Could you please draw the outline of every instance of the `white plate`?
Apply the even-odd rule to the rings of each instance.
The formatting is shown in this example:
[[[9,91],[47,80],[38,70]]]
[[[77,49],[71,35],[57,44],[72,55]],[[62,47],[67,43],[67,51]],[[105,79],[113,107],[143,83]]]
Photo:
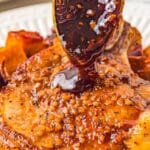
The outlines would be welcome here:
[[[45,4],[40,4],[27,7],[23,7],[18,9],[11,10],[0,14],[0,46],[4,45],[4,42],[6,38],[8,32],[14,30],[26,29],[27,30],[36,31],[40,32],[43,36],[45,36],[50,33],[50,29],[53,25],[51,9],[52,9],[51,4],[52,3],[43,3]],[[144,46],[146,46],[150,45],[150,17],[149,13],[150,7],[150,3],[137,2],[135,1],[128,0],[125,5],[124,12],[124,18],[128,21],[134,26],[135,26],[139,29],[142,34],[143,38],[143,42]]]

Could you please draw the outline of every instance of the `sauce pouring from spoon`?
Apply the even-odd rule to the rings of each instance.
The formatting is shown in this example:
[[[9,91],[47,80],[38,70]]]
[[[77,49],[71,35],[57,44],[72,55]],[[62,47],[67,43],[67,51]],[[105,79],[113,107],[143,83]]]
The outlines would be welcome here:
[[[65,51],[73,65],[73,67],[62,71],[56,74],[52,82],[52,87],[61,87],[61,89],[72,92],[77,93],[81,92],[93,86],[96,77],[96,73],[94,73],[94,68],[93,63],[100,54],[104,52],[105,46],[110,37],[112,33],[118,26],[119,18],[121,17],[122,7],[123,0],[53,0],[54,16],[54,21],[56,29],[57,34],[61,41]]]

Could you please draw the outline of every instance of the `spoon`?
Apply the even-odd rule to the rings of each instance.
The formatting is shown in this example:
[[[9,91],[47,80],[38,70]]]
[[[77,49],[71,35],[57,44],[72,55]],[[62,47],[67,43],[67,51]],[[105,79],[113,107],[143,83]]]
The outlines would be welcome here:
[[[54,24],[55,24],[56,32],[64,48],[64,49],[72,63],[73,67],[68,69],[68,68],[62,71],[55,76],[52,83],[53,87],[61,87],[63,90],[72,92],[77,93],[84,91],[86,89],[93,87],[95,81],[96,75],[94,68],[94,64],[93,63],[98,56],[104,51],[106,45],[114,31],[119,27],[119,21],[122,17],[122,13],[121,15],[124,0],[53,0]]]

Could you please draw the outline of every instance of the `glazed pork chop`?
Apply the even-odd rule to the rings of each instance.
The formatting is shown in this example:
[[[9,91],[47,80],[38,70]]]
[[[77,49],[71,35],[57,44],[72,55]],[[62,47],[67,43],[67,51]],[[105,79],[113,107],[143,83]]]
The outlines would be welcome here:
[[[0,113],[1,117],[0,122],[0,149],[4,150],[10,149],[33,150],[45,150],[49,149],[58,150],[97,150],[115,150],[132,149],[136,150],[140,147],[144,150],[148,150],[150,147],[150,131],[149,127],[150,123],[149,119],[144,119],[149,117],[150,87],[150,83],[142,79],[132,71],[128,62],[127,53],[131,47],[137,46],[136,41],[139,45],[139,39],[135,41],[135,37],[140,37],[139,33],[127,23],[124,23],[123,30],[118,42],[113,47],[110,51],[105,51],[102,55],[98,57],[94,64],[96,70],[98,74],[94,87],[79,94],[74,94],[70,92],[66,92],[59,88],[52,88],[51,83],[54,76],[63,69],[72,65],[70,61],[64,52],[60,43],[55,38],[53,46],[40,52],[29,59],[23,64],[17,68],[16,72],[12,75],[10,83],[0,91]]]

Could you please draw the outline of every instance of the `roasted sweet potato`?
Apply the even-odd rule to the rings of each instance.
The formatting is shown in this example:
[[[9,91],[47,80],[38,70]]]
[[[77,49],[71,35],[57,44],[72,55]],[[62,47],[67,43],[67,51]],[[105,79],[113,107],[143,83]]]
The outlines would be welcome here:
[[[146,48],[143,52],[145,56],[150,57],[150,46]]]
[[[142,71],[141,72],[141,73],[145,79],[149,80],[150,82],[150,56],[146,58],[144,62],[144,67]]]
[[[42,49],[45,49],[47,46],[45,42],[44,44],[44,40],[43,38],[39,33],[35,32],[29,32],[22,30],[21,31],[15,32],[9,32],[8,35],[6,43],[6,47],[9,47],[7,48],[14,46],[20,48],[22,48],[26,54],[27,56],[28,57],[29,57],[36,53]]]
[[[137,49],[135,49],[129,53],[129,59],[131,66],[134,71],[135,72],[141,77],[146,80],[149,80],[150,82],[150,47],[149,47],[142,51],[142,49],[138,47],[135,48]]]
[[[1,64],[3,62],[1,61],[5,61],[5,65],[8,73],[10,74],[15,71],[17,66],[23,63],[27,58],[25,53],[23,49],[23,48],[15,46],[15,45],[10,46],[12,47],[6,47],[2,49],[1,48],[0,55]]]
[[[0,58],[1,62],[4,61],[5,61],[5,66],[7,70],[8,73],[10,74],[15,71],[17,66],[21,64],[29,57],[33,55],[39,51],[48,47],[48,43],[47,45],[43,38],[39,33],[35,32],[29,32],[22,30],[21,31],[15,32],[9,32],[8,35],[5,46],[4,48],[0,48]]]

